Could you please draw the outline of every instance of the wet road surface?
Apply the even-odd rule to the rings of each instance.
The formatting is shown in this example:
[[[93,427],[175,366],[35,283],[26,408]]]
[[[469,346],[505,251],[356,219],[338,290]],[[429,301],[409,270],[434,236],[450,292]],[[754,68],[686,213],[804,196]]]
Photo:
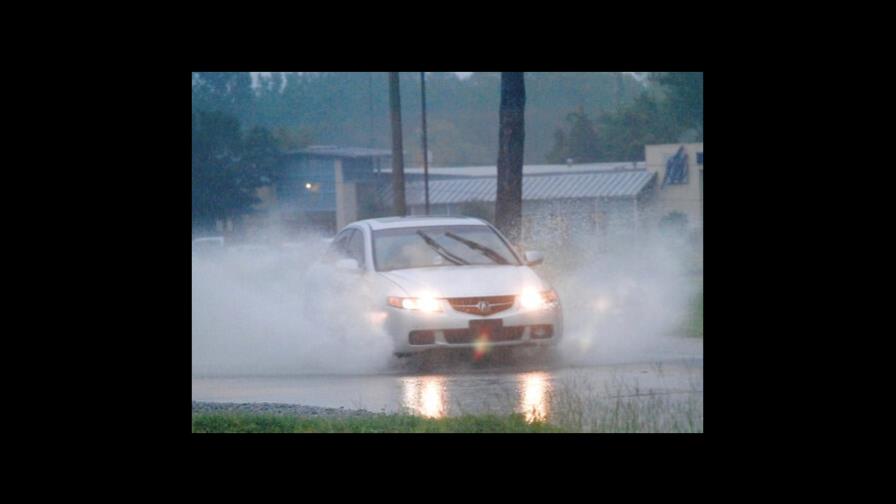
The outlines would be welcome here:
[[[515,355],[495,355],[475,363],[465,352],[398,359],[389,370],[377,374],[355,375],[305,375],[192,377],[192,400],[197,401],[222,402],[269,402],[388,412],[407,411],[428,417],[487,412],[503,414],[513,410],[533,418],[549,417],[558,400],[570,396],[611,399],[615,397],[664,396],[674,401],[696,397],[702,402],[703,386],[703,339],[680,338],[663,347],[637,355],[600,360],[586,364],[568,364],[560,358],[549,361]]]

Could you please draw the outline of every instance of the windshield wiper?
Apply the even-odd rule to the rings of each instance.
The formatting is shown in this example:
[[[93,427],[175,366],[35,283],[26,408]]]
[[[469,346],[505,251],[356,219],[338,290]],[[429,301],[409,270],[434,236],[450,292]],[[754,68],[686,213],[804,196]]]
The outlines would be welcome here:
[[[417,233],[423,240],[441,256],[451,262],[457,265],[462,265],[469,264],[468,262],[448,251],[437,242],[422,231],[418,229]]]
[[[498,264],[509,264],[509,262],[506,258],[496,251],[488,247],[471,240],[463,238],[451,232],[446,232],[445,236],[461,242],[470,248],[481,252]]]

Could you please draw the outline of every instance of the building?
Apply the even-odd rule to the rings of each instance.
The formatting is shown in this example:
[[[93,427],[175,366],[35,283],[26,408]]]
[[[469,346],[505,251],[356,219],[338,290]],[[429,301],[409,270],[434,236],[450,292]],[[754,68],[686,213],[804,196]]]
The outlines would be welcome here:
[[[523,240],[533,239],[536,231],[543,236],[550,229],[551,239],[564,241],[573,235],[610,234],[637,230],[642,220],[641,209],[650,204],[657,176],[640,167],[632,169],[630,164],[618,164],[612,169],[570,169],[566,165],[531,167],[524,167],[522,216]],[[436,173],[439,178],[430,181],[430,215],[471,215],[493,221],[497,187],[496,176],[451,176]],[[423,181],[415,180],[406,184],[406,196],[410,215],[425,214]],[[384,187],[384,198],[391,198],[391,187]]]
[[[313,229],[332,232],[359,218],[359,200],[369,200],[363,197],[368,194],[377,195],[378,175],[383,168],[391,165],[391,150],[355,147],[315,146],[285,153],[281,158],[283,178],[275,187],[276,199],[274,219],[285,228],[294,230]]]
[[[523,170],[523,239],[531,238],[534,230],[551,230],[551,239],[564,240],[573,235],[606,235],[632,233],[674,218],[685,222],[692,231],[702,232],[703,214],[703,143],[650,145],[645,148],[645,162],[629,162],[540,165],[524,165]],[[351,147],[315,146],[283,154],[283,178],[277,187],[261,188],[259,213],[289,229],[334,232],[348,223],[358,219],[392,214],[391,150]],[[495,165],[465,167],[429,167],[430,213],[434,215],[471,215],[494,221],[497,169]],[[425,213],[423,168],[409,166],[405,171],[408,214],[417,215]]]
[[[651,145],[645,147],[645,162],[629,162],[540,165],[524,165],[523,170],[523,240],[531,238],[534,230],[552,235],[550,239],[565,240],[574,235],[622,235],[655,226],[673,217],[685,222],[692,232],[702,232],[702,199],[703,143]],[[495,165],[486,166],[429,168],[430,213],[434,215],[471,215],[493,220],[496,196],[497,170]],[[423,214],[425,210],[422,168],[406,168],[406,198],[410,214]],[[389,202],[392,198],[391,185],[381,185],[382,199]],[[385,168],[382,174],[389,175],[392,169]]]
[[[693,143],[689,144],[672,144],[648,145],[645,149],[646,169],[659,177],[656,192],[656,200],[651,219],[657,222],[675,212],[685,215],[687,226],[690,230],[702,232],[703,224],[703,143]]]

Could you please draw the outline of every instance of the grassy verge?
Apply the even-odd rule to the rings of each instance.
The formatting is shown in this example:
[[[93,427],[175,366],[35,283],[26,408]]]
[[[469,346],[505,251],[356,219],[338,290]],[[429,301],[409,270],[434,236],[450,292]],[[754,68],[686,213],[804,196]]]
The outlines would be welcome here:
[[[532,433],[561,432],[560,428],[542,422],[528,423],[523,416],[517,414],[504,416],[482,415],[469,415],[436,419],[424,418],[411,415],[380,415],[365,417],[331,418],[317,418],[259,414],[231,413],[213,414],[204,413],[192,415],[192,432],[197,433],[393,433]]]
[[[573,432],[610,433],[703,433],[702,373],[695,374],[688,378],[688,385],[677,391],[654,391],[640,387],[637,382],[627,382],[615,380],[600,387],[594,386],[589,380],[580,381],[574,376],[567,379],[561,389],[550,393],[551,413],[550,422],[563,430]],[[660,365],[655,372],[664,374]]]
[[[687,324],[687,331],[689,335],[696,337],[703,338],[703,291],[701,290],[692,303],[688,321]]]

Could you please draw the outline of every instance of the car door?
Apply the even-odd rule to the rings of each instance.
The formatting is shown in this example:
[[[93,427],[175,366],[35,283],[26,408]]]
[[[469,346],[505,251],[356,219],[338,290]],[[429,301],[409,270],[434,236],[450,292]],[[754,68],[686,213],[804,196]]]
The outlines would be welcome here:
[[[347,256],[357,261],[359,268],[366,270],[365,260],[364,237],[363,232],[353,228],[353,232],[349,238],[346,247]]]
[[[350,228],[342,231],[335,237],[323,256],[323,262],[331,265],[340,259],[348,257],[347,248],[348,241],[356,230]]]

